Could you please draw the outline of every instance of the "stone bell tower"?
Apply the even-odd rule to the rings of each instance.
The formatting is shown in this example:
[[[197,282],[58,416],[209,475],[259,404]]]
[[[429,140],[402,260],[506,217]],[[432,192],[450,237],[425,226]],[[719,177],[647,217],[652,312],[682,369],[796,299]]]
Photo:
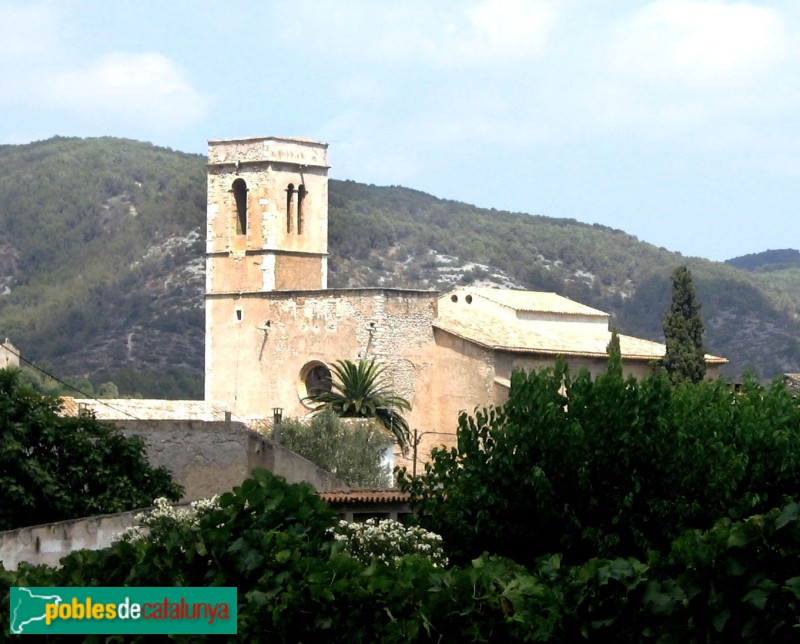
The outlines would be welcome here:
[[[301,139],[261,137],[245,139],[209,141],[206,288],[207,295],[213,294],[325,289],[327,285],[327,187],[327,144]]]
[[[327,144],[301,139],[260,137],[243,139],[209,141],[205,316],[206,320],[205,358],[205,399],[224,403],[234,414],[263,414],[264,385],[272,376],[272,367],[267,358],[275,343],[274,336],[279,325],[274,308],[275,302],[293,299],[292,292],[327,289],[328,186]]]

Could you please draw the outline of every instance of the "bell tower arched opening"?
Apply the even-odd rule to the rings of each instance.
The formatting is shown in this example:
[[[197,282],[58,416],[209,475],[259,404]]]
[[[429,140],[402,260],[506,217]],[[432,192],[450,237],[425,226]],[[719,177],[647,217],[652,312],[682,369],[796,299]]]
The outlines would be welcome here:
[[[237,178],[232,185],[232,190],[234,197],[236,211],[235,216],[235,230],[238,235],[247,235],[247,195],[248,191],[246,182],[241,178]]]

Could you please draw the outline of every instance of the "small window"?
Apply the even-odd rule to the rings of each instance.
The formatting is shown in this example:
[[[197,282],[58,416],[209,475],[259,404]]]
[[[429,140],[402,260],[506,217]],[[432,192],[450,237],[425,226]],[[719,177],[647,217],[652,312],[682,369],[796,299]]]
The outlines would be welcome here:
[[[467,304],[471,304],[473,299],[471,295],[466,295],[465,300]]]
[[[286,233],[291,233],[293,229],[294,201],[295,190],[294,185],[290,183],[287,188],[286,209],[286,227],[287,225]]]
[[[300,184],[297,191],[298,196],[297,201],[297,233],[298,235],[303,233],[303,205],[307,192],[304,184]]]
[[[246,183],[243,179],[239,178],[234,181],[232,186],[236,207],[236,234],[243,235],[247,233],[247,187]]]
[[[454,294],[452,295],[451,296],[451,301],[455,303],[459,302],[458,301],[458,296]]]
[[[235,313],[237,322],[241,322],[243,319],[243,310],[240,308],[236,308]]]

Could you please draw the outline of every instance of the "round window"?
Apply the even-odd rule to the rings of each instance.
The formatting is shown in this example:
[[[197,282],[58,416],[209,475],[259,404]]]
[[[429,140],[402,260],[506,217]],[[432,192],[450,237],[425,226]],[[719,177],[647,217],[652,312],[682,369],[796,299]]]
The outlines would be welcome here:
[[[305,399],[308,397],[332,391],[332,375],[330,369],[323,363],[319,361],[313,361],[308,363],[301,369],[300,378],[298,385],[298,394],[301,400],[307,407],[314,407]]]
[[[307,395],[311,396],[323,393],[330,392],[332,387],[332,378],[330,370],[325,365],[318,365],[310,369],[305,379]]]

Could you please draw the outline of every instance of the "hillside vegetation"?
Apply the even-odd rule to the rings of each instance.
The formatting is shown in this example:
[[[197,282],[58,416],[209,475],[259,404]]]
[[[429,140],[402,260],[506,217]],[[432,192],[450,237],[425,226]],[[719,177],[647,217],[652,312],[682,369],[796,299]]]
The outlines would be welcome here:
[[[204,253],[206,193],[205,158],[128,140],[56,138],[26,145],[0,146],[0,335],[10,338],[26,358],[48,366],[60,375],[115,382],[123,395],[202,397]],[[330,287],[381,286],[444,289],[456,284],[488,284],[553,291],[611,313],[622,332],[663,341],[662,320],[669,303],[671,270],[685,262],[692,270],[706,325],[706,343],[710,352],[730,358],[726,374],[737,379],[746,368],[765,378],[800,369],[800,266],[790,263],[754,270],[683,256],[638,240],[625,232],[578,221],[483,209],[399,187],[383,187],[331,180],[330,185]],[[592,213],[574,213],[589,219]]]

